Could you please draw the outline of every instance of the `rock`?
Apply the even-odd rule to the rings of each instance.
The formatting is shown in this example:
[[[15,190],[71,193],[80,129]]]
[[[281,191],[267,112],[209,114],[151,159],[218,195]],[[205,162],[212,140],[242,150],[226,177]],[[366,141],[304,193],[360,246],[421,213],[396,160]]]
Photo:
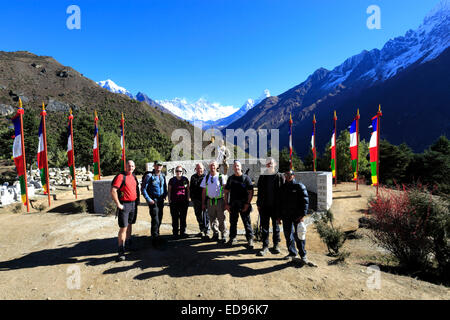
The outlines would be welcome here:
[[[67,70],[60,70],[56,72],[56,76],[63,78],[67,78],[69,75],[69,71]]]
[[[2,104],[0,104],[0,116],[8,116],[14,114],[15,110],[15,108],[10,105]]]
[[[46,110],[51,112],[56,111],[61,111],[68,112],[70,109],[70,105],[50,98],[46,108]]]

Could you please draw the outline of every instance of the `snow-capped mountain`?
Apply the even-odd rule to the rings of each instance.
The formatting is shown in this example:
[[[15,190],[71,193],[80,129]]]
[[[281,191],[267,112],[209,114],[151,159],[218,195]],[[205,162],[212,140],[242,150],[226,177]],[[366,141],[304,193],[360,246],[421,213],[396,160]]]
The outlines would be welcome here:
[[[109,79],[108,80],[102,81],[98,81],[97,84],[102,87],[114,93],[124,94],[131,98],[131,99],[135,99],[135,98],[131,92],[130,92],[126,89],[117,85],[116,83]]]
[[[212,103],[203,98],[201,98],[194,102],[189,102],[184,98],[177,98],[170,100],[156,100],[156,102],[164,107],[170,111],[174,114],[186,120],[191,122],[198,121],[204,121],[215,120],[223,118],[228,116],[238,110],[238,108],[231,106],[223,106],[219,103]]]
[[[322,87],[325,90],[333,89],[341,84],[347,87],[356,81],[363,81],[366,85],[371,84],[377,81],[384,81],[396,75],[398,72],[407,68],[414,63],[424,63],[434,59],[442,53],[450,44],[450,0],[443,0],[430,12],[429,12],[417,30],[408,30],[404,36],[397,37],[388,41],[381,50],[375,49],[369,51],[365,50],[360,53],[348,59],[342,64],[328,73],[327,80]]]
[[[220,129],[237,120],[242,117],[251,109],[265,99],[271,96],[269,89],[265,89],[258,99],[247,99],[243,106],[235,112],[229,116],[215,121],[208,121],[203,124],[203,128],[206,129],[213,127]]]
[[[355,109],[359,108],[362,116],[368,117],[376,112],[377,106],[381,104],[385,121],[383,137],[396,144],[405,142],[419,152],[440,135],[448,134],[450,119],[448,87],[448,73],[450,62],[450,0],[442,0],[433,10],[429,12],[416,30],[409,30],[403,35],[387,41],[381,49],[366,50],[345,60],[342,64],[331,70],[319,68],[303,82],[279,95],[270,97],[253,107],[241,118],[228,125],[226,129],[240,128],[244,130],[251,128],[278,129],[282,132],[288,132],[289,115],[291,114],[294,122],[294,147],[305,156],[309,149],[308,137],[311,131],[311,122],[314,115],[323,132],[331,132],[331,117],[333,110],[337,111],[340,123],[349,124],[354,117]],[[321,150],[330,139],[326,135],[318,135],[317,142]],[[409,128],[414,128],[416,134],[412,136]],[[368,133],[362,131],[362,136],[366,139]],[[287,145],[287,139],[283,139],[282,145]]]

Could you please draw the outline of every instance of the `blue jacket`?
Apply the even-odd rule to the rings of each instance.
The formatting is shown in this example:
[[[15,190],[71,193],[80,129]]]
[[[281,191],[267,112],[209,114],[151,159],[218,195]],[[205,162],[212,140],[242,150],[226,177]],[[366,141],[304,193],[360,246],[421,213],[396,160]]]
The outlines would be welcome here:
[[[167,194],[167,188],[166,179],[164,174],[160,173],[159,177],[153,173],[149,173],[143,181],[141,189],[143,195],[147,202],[154,201],[166,198]]]

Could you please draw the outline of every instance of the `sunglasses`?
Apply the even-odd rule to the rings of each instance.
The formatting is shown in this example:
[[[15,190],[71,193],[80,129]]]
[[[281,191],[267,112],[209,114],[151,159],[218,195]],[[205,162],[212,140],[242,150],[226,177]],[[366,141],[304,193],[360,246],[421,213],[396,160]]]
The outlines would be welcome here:
[[[176,170],[177,174],[178,172],[181,173],[184,171],[180,170]]]

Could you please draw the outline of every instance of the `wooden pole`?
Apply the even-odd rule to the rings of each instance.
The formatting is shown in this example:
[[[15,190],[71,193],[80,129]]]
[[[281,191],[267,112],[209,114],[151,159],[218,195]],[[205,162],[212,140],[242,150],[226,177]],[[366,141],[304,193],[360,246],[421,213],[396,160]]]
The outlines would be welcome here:
[[[315,113],[313,116],[313,171],[316,172],[316,128],[316,124]]]
[[[71,135],[72,153],[73,174],[73,179],[72,183],[75,194],[75,198],[77,199],[76,177],[76,171],[75,160],[74,154],[75,154],[74,150],[73,137],[73,120],[72,109],[70,109],[70,114],[69,118]]]
[[[359,118],[360,120],[359,108],[357,109],[356,124],[356,135],[357,149],[356,147],[357,152],[357,156],[356,173],[356,189],[358,192],[359,180]]]
[[[336,142],[337,130],[337,120],[336,111],[334,111],[334,116],[333,121],[334,119],[334,137],[335,155],[335,187],[337,187],[337,177],[338,173],[337,168],[337,146]]]
[[[380,149],[380,128],[381,126],[380,119],[382,115],[381,109],[381,105],[379,105],[379,109],[377,113],[377,196],[378,196],[380,180],[379,171]]]
[[[101,176],[100,161],[100,155],[99,138],[99,131],[97,121],[98,123],[98,117],[96,109],[95,112],[95,124],[97,128],[97,133],[96,138],[97,142],[98,154],[98,168],[99,180],[101,180]]]
[[[19,112],[21,128],[21,143],[23,159],[24,172],[25,190],[26,196],[26,200],[27,212],[31,211],[30,210],[28,194],[27,175],[26,159],[25,154],[24,138],[23,121],[23,117],[24,111],[22,107],[22,102],[20,98],[19,99]]]
[[[49,177],[48,160],[47,145],[46,132],[46,124],[45,119],[46,115],[45,106],[44,102],[42,102],[42,110],[41,114],[43,121],[43,130],[44,148],[46,163],[45,161],[46,180],[47,188],[48,202],[49,208],[51,204],[50,193]]]
[[[123,169],[125,172],[126,164],[126,160],[125,143],[125,135],[124,120],[124,116],[122,111],[121,126],[122,124],[123,144],[122,154],[123,160]]]

